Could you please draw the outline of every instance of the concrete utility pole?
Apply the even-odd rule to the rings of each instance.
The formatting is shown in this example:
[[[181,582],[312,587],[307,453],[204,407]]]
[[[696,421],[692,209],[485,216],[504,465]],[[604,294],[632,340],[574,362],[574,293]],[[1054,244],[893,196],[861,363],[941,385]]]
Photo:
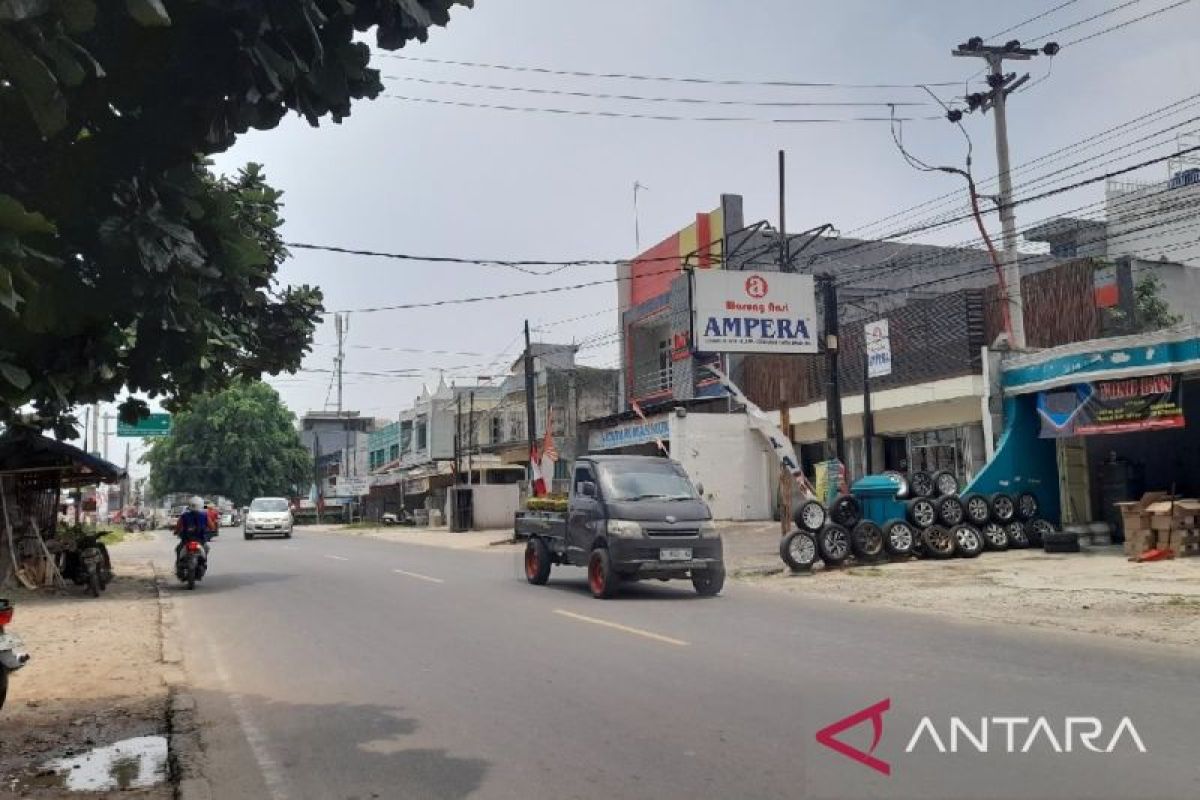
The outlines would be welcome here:
[[[337,414],[340,419],[343,411],[343,374],[345,325],[342,314],[338,313],[335,317],[335,328],[337,340],[337,354],[335,361],[337,388]]]
[[[1013,210],[1006,112],[1006,97],[1030,79],[1028,73],[1019,78],[1013,73],[1003,74],[1003,60],[1028,60],[1040,53],[1037,49],[1022,48],[1019,41],[1014,39],[1001,46],[985,46],[981,37],[973,37],[951,52],[955,57],[976,57],[985,60],[989,68],[988,80],[989,92],[969,94],[966,98],[969,110],[994,111],[995,142],[1000,194],[998,204],[1003,231],[1004,267],[1006,298],[1010,313],[1013,340],[1009,345],[1015,349],[1024,349],[1026,344],[1017,233]],[[1051,57],[1058,52],[1059,46],[1052,42],[1045,45],[1040,51]],[[963,112],[955,110],[948,113],[951,121],[958,122]]]

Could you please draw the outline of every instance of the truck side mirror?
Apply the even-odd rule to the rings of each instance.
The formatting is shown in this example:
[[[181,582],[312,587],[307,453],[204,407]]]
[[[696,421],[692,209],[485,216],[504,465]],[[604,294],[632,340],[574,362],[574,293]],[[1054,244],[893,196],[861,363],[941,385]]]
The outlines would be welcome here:
[[[698,495],[703,499],[704,493],[704,486],[702,482],[695,483],[695,488]]]
[[[585,497],[594,498],[597,496],[597,488],[595,483],[590,481],[581,481],[578,487],[580,495]]]

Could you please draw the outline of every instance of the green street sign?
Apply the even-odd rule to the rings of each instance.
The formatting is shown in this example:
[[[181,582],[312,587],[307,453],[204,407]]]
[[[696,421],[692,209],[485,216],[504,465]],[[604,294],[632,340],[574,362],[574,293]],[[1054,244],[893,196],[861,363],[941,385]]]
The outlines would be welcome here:
[[[117,432],[117,437],[158,437],[168,435],[171,431],[171,415],[167,413],[152,413],[146,417],[141,419],[135,425],[129,425],[118,419]]]

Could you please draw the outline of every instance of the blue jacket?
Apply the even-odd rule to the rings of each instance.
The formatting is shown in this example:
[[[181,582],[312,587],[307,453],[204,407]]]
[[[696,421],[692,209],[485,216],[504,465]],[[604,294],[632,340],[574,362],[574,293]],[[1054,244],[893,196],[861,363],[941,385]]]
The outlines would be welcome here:
[[[210,534],[208,527],[208,517],[205,511],[188,510],[179,517],[179,534],[181,541],[194,540],[207,544]]]

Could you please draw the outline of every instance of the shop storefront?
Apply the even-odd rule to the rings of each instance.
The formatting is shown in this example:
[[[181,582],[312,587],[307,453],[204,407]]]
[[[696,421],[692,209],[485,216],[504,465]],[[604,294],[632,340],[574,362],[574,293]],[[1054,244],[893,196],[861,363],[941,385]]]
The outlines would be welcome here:
[[[1042,493],[1059,507],[1061,523],[1111,522],[1120,534],[1116,502],[1139,498],[1144,492],[1163,491],[1182,496],[1200,497],[1200,326],[1184,326],[1141,335],[1089,341],[1010,358],[1004,363],[1001,380],[1006,399],[1006,431],[983,489],[1007,476],[1018,479],[1035,473],[1045,477]]]

